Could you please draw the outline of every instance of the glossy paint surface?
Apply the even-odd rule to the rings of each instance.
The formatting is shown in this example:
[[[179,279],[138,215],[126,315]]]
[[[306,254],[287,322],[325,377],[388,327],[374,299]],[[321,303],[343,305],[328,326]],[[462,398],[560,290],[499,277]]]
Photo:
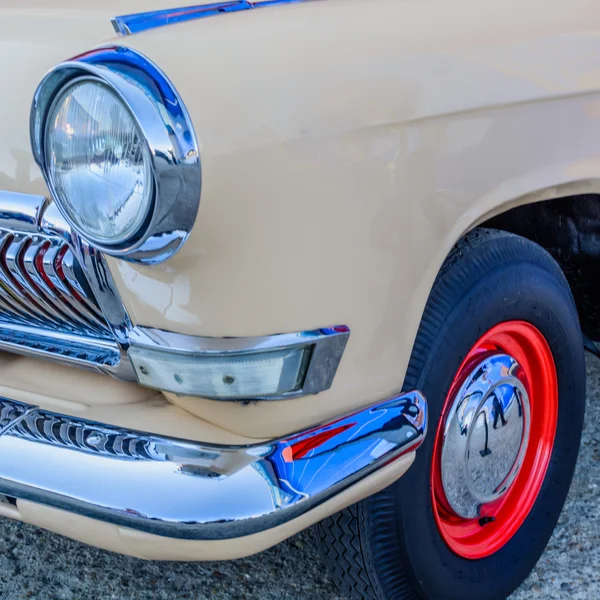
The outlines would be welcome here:
[[[112,273],[135,324],[206,336],[241,336],[305,330],[337,322],[347,323],[354,332],[330,391],[285,403],[243,406],[172,396],[172,402],[235,433],[256,437],[280,435],[384,398],[400,389],[423,308],[439,266],[455,241],[476,223],[513,205],[600,188],[600,4],[587,0],[477,1],[324,0],[235,13],[183,23],[116,40],[145,54],[168,74],[187,105],[198,137],[203,167],[202,201],[195,228],[180,253],[160,266],[138,266],[110,259]],[[54,64],[95,44],[116,43],[107,15],[113,4],[76,9],[63,1],[41,11],[41,2],[19,13],[0,8],[0,51],[14,59],[0,65],[2,79],[10,88],[0,118],[5,135],[0,143],[0,188],[30,193],[47,193],[29,150],[27,124],[29,99],[44,72]],[[163,3],[129,1],[111,15],[165,8]]]

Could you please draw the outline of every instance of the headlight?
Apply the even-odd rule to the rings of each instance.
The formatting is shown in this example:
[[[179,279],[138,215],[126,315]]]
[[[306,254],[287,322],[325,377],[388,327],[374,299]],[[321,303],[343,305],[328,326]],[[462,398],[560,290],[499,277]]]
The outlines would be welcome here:
[[[80,233],[93,242],[112,245],[121,243],[133,237],[141,228],[148,215],[152,200],[153,187],[150,154],[145,140],[129,111],[115,94],[104,84],[88,79],[80,79],[69,85],[60,93],[51,107],[47,121],[45,145],[46,168],[61,206]]]
[[[47,74],[38,87],[33,100],[30,124],[32,148],[37,163],[41,168],[54,201],[79,238],[107,254],[145,263],[158,263],[173,255],[187,239],[195,220],[200,200],[201,172],[198,147],[189,115],[175,88],[162,72],[148,59],[128,48],[112,47],[95,50],[60,64]]]

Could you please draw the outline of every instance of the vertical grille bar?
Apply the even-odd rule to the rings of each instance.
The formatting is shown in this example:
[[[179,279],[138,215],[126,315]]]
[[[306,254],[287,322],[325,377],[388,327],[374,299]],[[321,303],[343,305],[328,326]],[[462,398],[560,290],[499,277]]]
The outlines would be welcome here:
[[[19,288],[6,263],[6,254],[7,248],[12,242],[14,238],[12,234],[5,234],[0,244],[0,286],[3,300],[11,307],[11,312],[16,313],[22,318],[36,324],[43,324],[44,320],[38,316],[39,311],[28,301],[22,289]]]
[[[52,330],[61,330],[113,339],[102,313],[90,290],[82,270],[76,263],[75,257],[64,241],[57,236],[22,232],[8,232],[0,230],[0,322],[25,324]]]
[[[23,265],[23,256],[27,250],[33,244],[31,238],[21,237],[19,239],[15,239],[13,243],[8,245],[5,255],[7,266],[14,278],[19,282],[21,286],[31,294],[49,317],[55,325],[60,325],[63,320],[59,310],[56,309],[45,297],[35,285],[24,268]]]

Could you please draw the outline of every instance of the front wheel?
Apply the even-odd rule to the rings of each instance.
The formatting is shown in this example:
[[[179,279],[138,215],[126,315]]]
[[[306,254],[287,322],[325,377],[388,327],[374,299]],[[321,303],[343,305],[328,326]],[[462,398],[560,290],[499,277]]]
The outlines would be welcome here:
[[[583,347],[577,312],[567,283],[558,265],[546,251],[529,240],[504,232],[478,229],[466,236],[452,251],[443,266],[428,299],[405,379],[405,389],[420,389],[428,399],[431,428],[409,472],[389,488],[317,525],[317,538],[336,582],[348,596],[359,600],[458,599],[488,600],[505,598],[525,579],[541,555],[553,531],[567,495],[575,467],[582,432],[585,400],[585,367]]]

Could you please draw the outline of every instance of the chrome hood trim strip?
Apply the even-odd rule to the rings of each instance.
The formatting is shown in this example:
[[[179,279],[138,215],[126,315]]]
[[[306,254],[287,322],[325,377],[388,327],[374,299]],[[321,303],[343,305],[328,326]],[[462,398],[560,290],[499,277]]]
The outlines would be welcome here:
[[[269,529],[303,514],[402,455],[414,450],[421,444],[427,430],[427,404],[420,392],[412,391],[315,428],[274,441],[248,446],[220,446],[164,437],[70,417],[7,399],[0,399],[0,494],[25,499],[134,529],[173,538],[210,540],[235,538]]]
[[[297,3],[307,0],[232,0],[207,4],[136,13],[114,17],[111,22],[117,34],[124,35],[130,35],[172,24],[203,18],[223,13],[235,12],[274,5]]]

